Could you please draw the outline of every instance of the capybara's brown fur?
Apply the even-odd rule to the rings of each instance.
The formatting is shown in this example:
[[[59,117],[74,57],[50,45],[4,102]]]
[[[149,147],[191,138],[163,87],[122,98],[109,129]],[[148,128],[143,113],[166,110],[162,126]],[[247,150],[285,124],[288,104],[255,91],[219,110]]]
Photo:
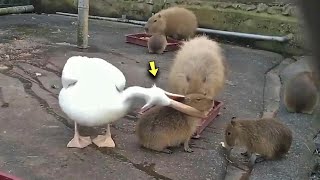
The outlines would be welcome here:
[[[198,26],[197,18],[193,12],[185,8],[176,6],[174,7],[170,7],[166,9],[164,9],[155,14],[149,18],[144,28],[147,34],[159,33],[173,38],[176,39],[188,39],[194,37],[194,35]]]
[[[250,161],[253,165],[256,159],[255,152],[259,154],[265,159],[269,160],[279,158],[288,152],[291,146],[292,142],[292,131],[286,126],[277,119],[273,118],[262,118],[257,120],[253,119],[252,120],[246,119],[239,120],[233,119],[228,123],[225,131],[225,141],[226,147],[231,148],[235,146],[246,147],[248,153],[251,155]]]
[[[317,104],[318,100],[318,90],[316,86],[315,79],[312,72],[301,72],[288,81],[285,86],[284,91],[284,103],[288,112],[297,113],[299,113],[312,114]]]
[[[160,34],[153,34],[149,39],[147,44],[148,46],[149,53],[153,53],[162,54],[164,51],[167,45],[167,41],[165,36]]]
[[[173,92],[184,95],[192,93],[199,93],[204,94],[214,99],[222,90],[225,84],[227,73],[226,64],[226,60],[221,48],[218,43],[210,39],[205,36],[198,36],[184,43],[178,51],[175,57],[169,73],[168,82],[168,88]]]
[[[151,149],[157,151],[167,153],[171,153],[173,152],[167,148],[169,147],[178,146],[184,143],[184,150],[187,152],[192,152],[192,150],[189,146],[189,141],[192,136],[195,132],[198,124],[201,119],[189,116],[170,107],[164,106],[159,106],[151,109],[144,114],[142,116],[138,121],[136,127],[136,134],[138,138],[139,142],[143,147]],[[201,111],[206,113],[210,111],[210,110],[213,105],[213,100],[207,97],[200,94],[188,94],[182,102]]]

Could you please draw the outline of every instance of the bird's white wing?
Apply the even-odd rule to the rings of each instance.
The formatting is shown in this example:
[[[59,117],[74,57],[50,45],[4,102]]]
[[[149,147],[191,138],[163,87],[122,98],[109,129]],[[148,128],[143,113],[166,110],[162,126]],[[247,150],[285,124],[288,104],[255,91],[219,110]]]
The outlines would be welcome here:
[[[108,78],[112,78],[114,83],[115,83],[116,87],[121,91],[123,91],[125,87],[126,83],[126,79],[124,75],[118,68],[107,61],[99,58],[91,58],[90,60],[94,61],[95,62],[97,67],[96,66],[95,73],[97,69],[104,71],[100,73],[104,75],[102,76],[108,76]]]
[[[66,88],[75,83],[80,79],[81,75],[81,69],[83,69],[86,58],[87,57],[78,56],[74,56],[69,58],[63,68],[62,73],[61,79],[63,88]]]
[[[124,74],[118,69],[114,66],[113,66],[115,77],[114,75],[114,80],[115,84],[119,91],[123,91],[125,87],[126,83],[126,80]]]
[[[105,60],[104,60],[100,58],[90,58],[83,56],[73,56],[68,59],[63,69],[61,78],[63,87],[66,88],[81,79],[86,79],[90,78],[95,79],[100,79],[100,83],[104,83],[102,82],[107,79],[112,79],[112,81],[115,85],[119,91],[123,91],[125,87],[126,83],[126,79],[123,73],[115,66]]]

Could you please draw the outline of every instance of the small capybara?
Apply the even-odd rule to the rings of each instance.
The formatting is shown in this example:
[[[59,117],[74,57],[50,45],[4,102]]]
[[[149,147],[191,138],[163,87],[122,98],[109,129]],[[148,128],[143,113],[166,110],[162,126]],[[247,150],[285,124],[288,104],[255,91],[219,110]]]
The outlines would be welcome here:
[[[149,18],[144,28],[147,34],[159,33],[179,40],[192,38],[195,34],[198,26],[197,18],[193,12],[185,8],[176,6],[174,7],[170,7],[166,9],[164,9],[155,14]]]
[[[293,112],[299,113],[312,114],[317,104],[318,100],[318,90],[316,86],[315,79],[315,78],[312,72],[301,72],[295,76],[287,82],[284,88],[284,103],[286,108],[288,112],[295,113]]]
[[[172,65],[169,73],[168,82],[168,88],[173,92],[181,94],[199,93],[204,94],[214,99],[222,90],[225,84],[227,73],[227,69],[226,67],[227,63],[221,48],[218,43],[212,40],[205,36],[198,36],[184,43],[181,47],[176,54]]]
[[[167,148],[169,147],[178,146],[184,143],[184,152],[194,152],[189,146],[189,141],[192,136],[195,132],[197,128],[199,122],[201,118],[192,117],[178,111],[170,107],[164,106],[159,107],[155,107],[151,109],[141,116],[137,123],[136,128],[136,134],[138,138],[139,142],[143,147],[157,151],[171,154],[173,152]],[[213,100],[201,94],[188,94],[182,102],[201,111],[205,113],[209,112],[213,105]]]
[[[230,123],[227,124],[225,131],[225,146],[230,152],[233,146],[239,146],[246,147],[247,151],[245,154],[248,154],[250,157],[250,164],[253,165],[256,161],[256,153],[260,154],[263,159],[269,160],[279,158],[288,152],[291,146],[292,142],[292,131],[277,119],[273,118],[263,118],[256,120],[254,119],[250,120],[246,119],[244,120],[236,119],[232,119]]]
[[[162,54],[164,51],[167,45],[167,40],[165,36],[160,34],[156,34],[156,33],[152,35],[149,39],[147,44],[148,46],[149,53],[151,53]]]

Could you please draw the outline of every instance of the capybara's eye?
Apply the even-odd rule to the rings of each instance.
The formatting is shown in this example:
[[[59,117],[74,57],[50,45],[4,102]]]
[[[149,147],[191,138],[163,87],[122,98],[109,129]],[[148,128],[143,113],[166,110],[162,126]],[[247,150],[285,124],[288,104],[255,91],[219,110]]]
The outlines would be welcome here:
[[[230,131],[229,133],[228,131],[227,135],[231,135]]]
[[[157,22],[157,20],[154,20],[154,22]]]
[[[188,76],[186,76],[187,83],[188,82],[190,81],[190,77]]]
[[[204,77],[203,80],[203,82],[206,82],[206,79],[208,78]]]

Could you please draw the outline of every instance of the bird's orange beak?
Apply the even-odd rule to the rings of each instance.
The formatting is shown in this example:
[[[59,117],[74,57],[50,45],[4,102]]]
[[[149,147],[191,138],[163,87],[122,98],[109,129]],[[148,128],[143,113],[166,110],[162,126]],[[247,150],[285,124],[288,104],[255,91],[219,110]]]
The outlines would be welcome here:
[[[184,95],[176,94],[165,91],[165,94],[171,99],[172,99],[169,106],[177,110],[190,116],[192,116],[200,118],[205,118],[206,116],[206,114],[192,107],[182,103],[176,100],[186,97]]]
[[[182,99],[186,96],[182,95],[176,94],[164,91],[165,93],[169,98],[175,100]],[[153,107],[154,105],[147,103],[140,109],[140,112],[144,112]]]
[[[192,116],[200,118],[205,118],[206,116],[206,114],[192,107],[182,103],[177,100],[181,99],[186,97],[184,95],[176,94],[165,91],[164,91],[167,96],[171,99],[169,106],[177,110],[190,116]],[[152,105],[147,103],[147,104],[143,106],[140,110],[141,114],[142,113],[146,111],[151,108],[152,108]]]
[[[181,112],[190,116],[192,116],[200,118],[206,118],[206,114],[205,113],[198,110],[192,107],[177,101],[173,100],[172,99],[169,106]]]
[[[175,99],[184,98],[186,97],[184,95],[176,94],[165,91],[164,91],[167,96],[171,99]]]

